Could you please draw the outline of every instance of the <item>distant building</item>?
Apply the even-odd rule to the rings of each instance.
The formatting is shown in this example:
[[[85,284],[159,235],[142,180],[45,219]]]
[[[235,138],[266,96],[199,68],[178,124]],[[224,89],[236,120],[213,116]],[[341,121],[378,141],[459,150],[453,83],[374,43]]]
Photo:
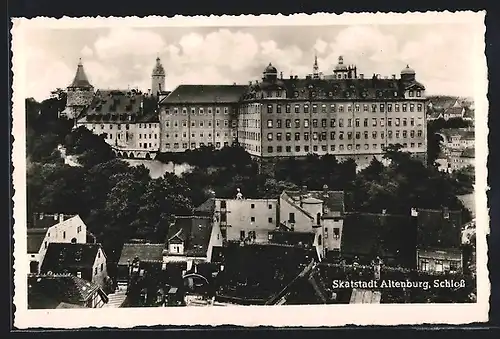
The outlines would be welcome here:
[[[176,216],[174,221],[170,226],[165,246],[164,257],[164,262],[186,262],[187,271],[195,264],[203,262],[210,262],[212,258],[212,254],[214,247],[221,247],[223,242],[223,237],[219,227],[214,227],[213,217],[204,216]]]
[[[133,262],[153,264],[161,269],[163,262],[163,258],[164,244],[134,243],[126,243],[123,247],[117,267],[118,271],[117,278],[117,284],[128,284],[132,274]]]
[[[79,118],[81,114],[87,106],[91,103],[94,96],[94,88],[89,81],[85,72],[81,59],[80,59],[78,64],[76,73],[74,78],[71,84],[67,88],[67,102],[66,107],[63,111],[59,113],[60,117],[71,119]]]
[[[237,139],[238,108],[240,99],[247,87],[240,85],[181,85],[160,102],[161,152],[180,152],[205,146],[212,146],[217,149],[232,145]]]
[[[96,284],[101,287],[105,286],[106,279],[108,278],[107,269],[107,261],[106,256],[100,244],[57,243],[50,243],[48,247],[43,261],[41,266],[40,273],[45,274],[61,274],[68,273],[74,276]]]
[[[313,153],[320,155],[332,154],[341,159],[354,158],[359,165],[370,162],[374,156],[381,160],[385,147],[394,144],[401,144],[404,150],[424,159],[427,150],[426,139],[426,114],[427,100],[425,94],[425,87],[417,81],[415,71],[408,66],[401,71],[401,77],[383,78],[375,74],[369,78],[357,73],[356,66],[346,66],[341,56],[332,76],[325,75],[322,79],[308,76],[304,79],[293,76],[289,78],[278,77],[278,69],[271,64],[264,69],[262,81],[251,84],[243,97],[239,112],[238,141],[250,154],[263,158],[301,156]]]
[[[88,239],[88,235],[87,228],[85,224],[78,215],[50,214],[46,214],[39,213],[35,217],[32,223],[29,224],[27,230],[27,254],[29,258],[29,273],[38,273],[45,256],[47,249],[51,243],[57,242],[60,243],[69,243],[84,244],[92,240]]]
[[[435,161],[438,166],[438,170],[445,172],[451,173],[458,170],[469,167],[470,166],[475,167],[475,148],[473,147],[462,149],[454,149],[450,150],[446,153],[442,152]]]
[[[340,191],[330,191],[326,185],[322,191],[310,191],[305,188],[299,191],[284,191],[280,196],[279,203],[280,227],[290,231],[311,232],[315,233],[315,240],[314,244],[317,245],[319,258],[324,258],[329,251],[339,251],[342,229],[344,221],[344,192]]]
[[[442,211],[421,209],[415,212],[413,217],[417,220],[418,224],[417,243],[417,257],[418,269],[422,271],[444,272],[447,271],[455,272],[463,270],[462,237],[462,215],[460,211],[449,211],[446,207]]]
[[[109,300],[106,294],[101,287],[96,284],[70,274],[34,274],[28,276],[28,309],[49,309],[72,308],[102,308]]]

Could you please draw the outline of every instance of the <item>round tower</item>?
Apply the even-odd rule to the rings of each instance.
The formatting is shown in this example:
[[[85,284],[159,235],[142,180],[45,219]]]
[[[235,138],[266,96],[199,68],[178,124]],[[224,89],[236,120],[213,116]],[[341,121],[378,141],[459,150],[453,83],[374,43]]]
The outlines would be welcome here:
[[[64,112],[63,112],[66,117],[72,119],[77,118],[80,112],[87,106],[91,104],[94,94],[94,87],[90,83],[86,75],[81,59],[80,58],[77,68],[75,76],[71,84],[67,88],[67,99],[66,108]]]
[[[162,65],[159,57],[157,57],[156,62],[156,64],[152,72],[152,85],[151,89],[152,91],[152,95],[157,96],[163,91],[165,91],[165,78],[166,76],[165,71],[163,65]]]

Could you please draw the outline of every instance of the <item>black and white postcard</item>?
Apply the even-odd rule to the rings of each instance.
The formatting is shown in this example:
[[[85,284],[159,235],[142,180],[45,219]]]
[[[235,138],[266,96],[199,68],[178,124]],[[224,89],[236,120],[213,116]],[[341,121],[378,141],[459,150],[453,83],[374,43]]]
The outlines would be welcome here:
[[[340,326],[344,325],[463,324],[488,320],[489,296],[486,237],[489,231],[487,193],[488,115],[484,12],[433,12],[425,13],[387,13],[194,17],[13,19],[13,123],[14,237],[15,327],[24,328],[130,327],[143,325]]]

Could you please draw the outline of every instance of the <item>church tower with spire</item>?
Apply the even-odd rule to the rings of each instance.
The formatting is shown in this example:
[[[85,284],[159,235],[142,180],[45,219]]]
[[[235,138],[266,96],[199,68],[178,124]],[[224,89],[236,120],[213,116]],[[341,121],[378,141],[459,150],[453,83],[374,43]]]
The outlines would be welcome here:
[[[156,60],[156,64],[152,72],[152,85],[151,89],[153,97],[154,96],[160,96],[160,92],[161,93],[165,91],[165,78],[166,76],[164,68],[159,57],[157,57]]]
[[[320,79],[319,68],[318,64],[317,55],[315,55],[315,58],[313,66],[313,71],[312,75],[313,79]]]
[[[81,59],[80,58],[77,68],[75,76],[71,84],[67,88],[67,99],[66,108],[60,115],[69,119],[74,119],[78,117],[85,107],[89,106],[93,100],[94,92],[94,88],[89,81],[86,75]]]

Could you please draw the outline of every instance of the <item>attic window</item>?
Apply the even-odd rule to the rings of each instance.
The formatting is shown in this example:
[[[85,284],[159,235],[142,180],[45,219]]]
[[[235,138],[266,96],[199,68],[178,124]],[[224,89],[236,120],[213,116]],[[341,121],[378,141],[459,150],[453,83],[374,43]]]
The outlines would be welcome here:
[[[419,90],[416,91],[416,96],[419,97],[421,97],[421,91]]]

